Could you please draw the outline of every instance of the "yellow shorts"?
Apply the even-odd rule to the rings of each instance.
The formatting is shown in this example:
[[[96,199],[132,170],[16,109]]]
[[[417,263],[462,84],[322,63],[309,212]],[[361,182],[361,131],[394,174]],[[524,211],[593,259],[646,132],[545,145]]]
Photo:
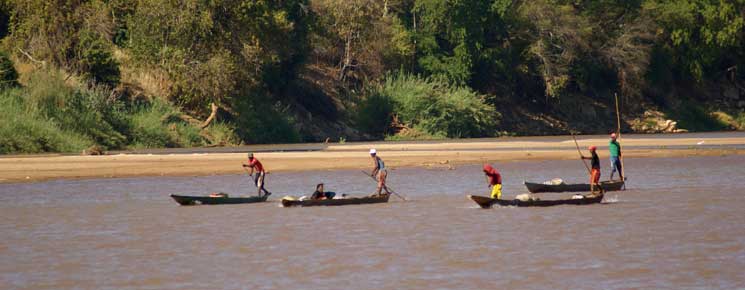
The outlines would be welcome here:
[[[500,199],[501,197],[502,190],[502,186],[501,184],[497,184],[492,186],[491,197],[496,199]]]

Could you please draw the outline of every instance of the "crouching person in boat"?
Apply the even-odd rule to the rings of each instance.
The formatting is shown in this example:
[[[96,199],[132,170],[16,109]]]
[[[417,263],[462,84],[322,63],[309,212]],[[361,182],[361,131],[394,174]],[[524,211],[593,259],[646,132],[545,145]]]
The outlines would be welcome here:
[[[268,196],[272,194],[264,188],[264,184],[265,176],[266,172],[262,164],[258,159],[254,157],[253,153],[248,153],[248,164],[241,164],[245,168],[250,168],[249,175],[253,176],[254,172],[256,175],[254,178],[254,182],[257,188],[259,197],[260,196],[264,195]]]
[[[580,157],[583,159],[587,159],[591,160],[590,183],[591,193],[595,193],[597,188],[599,192],[602,192],[602,189],[599,184],[600,174],[601,176],[600,169],[600,163],[599,158],[596,151],[596,146],[591,146],[587,149],[591,152],[591,157],[587,157],[583,155]]]
[[[377,183],[377,188],[376,195],[380,195],[382,190],[385,190],[386,194],[391,194],[385,184],[387,176],[387,170],[383,161],[377,154],[376,149],[371,149],[369,152],[374,164],[374,167],[371,173],[371,176],[376,179]]]
[[[491,187],[491,192],[490,197],[496,199],[500,199],[502,191],[502,181],[501,174],[489,164],[484,164],[483,168],[487,181],[488,187]]]
[[[321,199],[333,199],[337,193],[324,191],[324,184],[322,183],[318,183],[320,184],[317,184],[315,192],[311,195],[310,199],[316,200]]]

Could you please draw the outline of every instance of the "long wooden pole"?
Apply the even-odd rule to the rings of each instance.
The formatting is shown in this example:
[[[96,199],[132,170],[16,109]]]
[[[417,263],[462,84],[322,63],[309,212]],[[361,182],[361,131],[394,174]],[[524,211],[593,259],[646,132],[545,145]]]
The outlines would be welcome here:
[[[614,93],[615,99],[616,108],[617,120],[617,138],[619,146],[619,153],[621,153],[619,157],[619,158],[621,162],[621,169],[620,174],[623,176],[622,179],[623,182],[626,177],[625,172],[625,168],[623,160],[622,152],[620,143],[621,139],[621,129],[619,103],[617,93]],[[625,188],[625,183],[624,186]]]
[[[388,191],[392,193],[404,201],[408,201],[406,199],[397,193],[392,189],[390,188],[386,185],[384,185],[384,188],[388,190]],[[372,179],[376,181],[375,178],[367,174],[368,173],[364,171],[360,171],[364,174]]]
[[[582,159],[581,159],[589,174],[591,171],[589,167],[584,158],[582,158],[583,156],[577,142],[576,138],[572,132],[571,135],[573,139],[577,149],[578,153]]]
[[[572,136],[576,147],[579,154],[582,159],[582,161],[585,166],[587,170],[589,175],[592,175],[592,172],[590,168],[587,164],[585,160],[582,155],[576,139],[573,133],[572,132]],[[600,193],[602,193],[605,191],[604,190],[601,184],[599,183],[595,185],[600,189]],[[591,180],[591,192],[594,193],[594,183],[593,185]]]

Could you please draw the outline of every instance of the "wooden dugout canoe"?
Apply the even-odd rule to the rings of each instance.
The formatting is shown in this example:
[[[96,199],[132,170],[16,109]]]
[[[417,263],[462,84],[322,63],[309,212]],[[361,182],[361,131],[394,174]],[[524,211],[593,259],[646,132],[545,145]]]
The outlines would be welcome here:
[[[207,205],[228,204],[239,204],[252,203],[265,202],[269,196],[261,196],[239,197],[221,197],[199,196],[188,196],[178,195],[172,194],[171,197],[178,203],[183,206],[190,205],[196,205],[203,204]]]
[[[339,206],[346,205],[363,204],[386,203],[388,202],[390,195],[385,194],[377,196],[355,197],[350,197],[331,199],[309,200],[311,199],[301,200],[283,198],[281,201],[281,205],[284,207],[300,206],[302,207],[313,206]]]
[[[590,184],[556,184],[556,185],[540,183],[534,183],[525,181],[524,183],[529,192],[533,193],[548,192],[590,192]],[[624,184],[624,181],[619,180],[617,181],[603,181],[599,183],[605,191],[616,191],[621,190]]]
[[[583,195],[583,198],[579,199],[540,200],[523,201],[516,199],[511,200],[495,199],[489,197],[474,195],[468,195],[468,198],[474,201],[482,208],[489,208],[496,204],[502,206],[532,207],[542,207],[562,205],[584,205],[598,203],[602,201],[604,195],[600,194],[598,195]]]

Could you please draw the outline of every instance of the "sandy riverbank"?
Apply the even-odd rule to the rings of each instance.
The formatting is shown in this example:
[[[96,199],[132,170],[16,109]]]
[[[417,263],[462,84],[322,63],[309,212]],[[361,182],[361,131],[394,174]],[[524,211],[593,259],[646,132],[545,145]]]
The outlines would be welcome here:
[[[371,165],[367,150],[372,147],[377,148],[389,168],[414,166],[455,168],[459,165],[487,162],[505,162],[523,160],[573,159],[579,158],[574,144],[570,136],[551,137],[487,139],[479,139],[470,141],[358,143],[327,145],[322,151],[264,152],[255,154],[269,171],[345,169],[368,169]],[[145,176],[180,176],[226,174],[242,173],[241,162],[245,161],[245,153],[191,153],[187,154],[124,154],[100,156],[7,156],[0,159],[0,183],[17,182],[29,182],[63,178],[99,178]],[[734,155],[745,154],[745,134],[721,136],[715,134],[710,137],[703,135],[689,136],[640,135],[622,139],[625,158],[674,157]],[[598,136],[578,137],[580,147],[584,149],[589,145],[598,145],[600,158],[607,159],[607,138]],[[318,144],[307,144],[309,150],[318,148]],[[293,145],[294,150],[302,150],[303,145]]]

